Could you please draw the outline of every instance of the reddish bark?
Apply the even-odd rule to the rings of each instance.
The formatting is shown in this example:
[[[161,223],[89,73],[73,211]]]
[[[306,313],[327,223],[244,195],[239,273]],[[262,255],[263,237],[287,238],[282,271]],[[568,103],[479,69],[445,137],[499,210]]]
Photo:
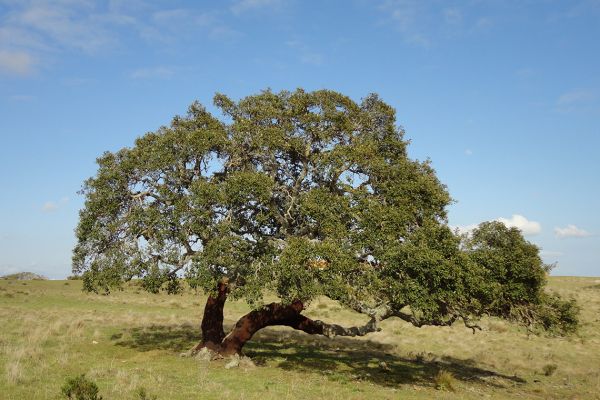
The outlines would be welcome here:
[[[217,350],[225,337],[225,333],[223,327],[223,311],[228,292],[228,286],[226,281],[220,281],[217,286],[217,295],[215,296],[210,295],[207,300],[204,311],[203,318],[201,323],[202,341],[195,349],[199,349],[203,347],[207,347],[212,350]]]
[[[224,339],[221,344],[220,354],[225,356],[240,353],[246,342],[250,340],[257,331],[268,326],[277,325],[283,325],[290,326],[297,329],[302,324],[304,317],[299,314],[304,309],[303,305],[299,300],[289,305],[284,305],[276,303],[272,303],[267,305],[261,309],[252,311],[241,318],[238,321],[231,331]]]
[[[201,325],[203,340],[193,349],[193,353],[205,347],[221,356],[227,356],[235,354],[240,354],[244,346],[253,336],[256,332],[268,326],[281,325],[286,326],[312,334],[318,334],[330,337],[338,336],[360,336],[379,330],[374,319],[362,327],[345,328],[334,324],[328,324],[318,320],[312,320],[301,314],[304,309],[303,303],[297,300],[287,306],[280,303],[271,303],[260,309],[252,311],[240,318],[230,332],[226,336],[223,330],[223,308],[228,292],[227,282],[219,284],[217,297],[210,296],[205,307],[203,320]]]

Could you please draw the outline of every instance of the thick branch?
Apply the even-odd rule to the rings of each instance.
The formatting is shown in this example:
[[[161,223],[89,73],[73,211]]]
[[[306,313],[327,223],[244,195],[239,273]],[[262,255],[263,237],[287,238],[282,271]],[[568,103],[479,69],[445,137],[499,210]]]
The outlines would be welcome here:
[[[371,319],[369,322],[362,326],[356,326],[347,328],[336,324],[329,324],[319,320],[314,320],[302,315],[298,315],[297,319],[291,323],[286,325],[310,334],[320,334],[332,338],[336,336],[349,336],[353,337],[358,336],[364,336],[370,333],[379,331],[382,329],[378,327],[376,319]]]
[[[261,309],[252,311],[239,319],[235,326],[228,335],[224,338],[218,351],[222,355],[227,355],[240,353],[246,342],[250,340],[257,331],[266,327],[278,325],[287,326],[303,331],[310,334],[320,334],[331,338],[337,336],[363,336],[369,333],[379,331],[377,324],[377,320],[373,318],[364,326],[360,326],[347,328],[334,324],[328,324],[322,321],[317,320],[313,320],[301,314],[304,307],[301,301],[296,301],[289,305],[285,305],[278,303],[272,303],[267,305]]]

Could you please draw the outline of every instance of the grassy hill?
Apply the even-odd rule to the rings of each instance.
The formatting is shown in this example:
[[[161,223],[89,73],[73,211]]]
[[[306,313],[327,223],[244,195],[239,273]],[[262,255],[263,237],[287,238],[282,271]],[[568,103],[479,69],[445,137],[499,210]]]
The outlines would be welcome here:
[[[476,334],[458,324],[450,328],[430,327],[416,328],[398,320],[384,321],[383,331],[359,339],[314,337],[285,328],[271,328],[261,331],[245,350],[254,363],[226,370],[227,360],[209,362],[179,356],[199,340],[198,329],[205,297],[191,292],[179,296],[153,295],[141,292],[134,286],[108,296],[81,293],[81,281],[30,281],[0,280],[0,399],[61,399],[60,390],[66,379],[83,373],[97,383],[105,400],[142,398],[137,392],[141,387],[159,400],[190,399],[399,399],[600,399],[600,278],[555,277],[550,279],[550,289],[578,300],[583,307],[581,331],[571,338],[553,338],[528,335],[524,330],[496,319],[482,320],[484,331]],[[360,322],[361,318],[325,298],[312,304],[308,314],[313,317],[345,324]],[[232,323],[249,309],[242,302],[229,303],[225,311],[227,322]]]
[[[5,280],[47,280],[47,278],[41,275],[30,272],[20,272],[18,273],[17,273],[1,276],[0,279]]]

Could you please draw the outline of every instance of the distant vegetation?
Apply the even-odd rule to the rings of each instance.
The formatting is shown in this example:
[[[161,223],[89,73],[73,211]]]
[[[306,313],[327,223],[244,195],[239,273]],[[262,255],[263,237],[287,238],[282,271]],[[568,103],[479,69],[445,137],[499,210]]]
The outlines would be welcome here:
[[[20,273],[11,274],[3,276],[0,277],[0,279],[7,280],[47,280],[48,278],[44,276],[30,272],[18,272]]]

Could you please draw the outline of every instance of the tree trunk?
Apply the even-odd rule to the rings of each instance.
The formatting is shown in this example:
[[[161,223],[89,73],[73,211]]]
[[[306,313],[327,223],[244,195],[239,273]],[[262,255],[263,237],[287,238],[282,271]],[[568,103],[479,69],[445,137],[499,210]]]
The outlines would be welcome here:
[[[204,310],[203,318],[201,324],[202,341],[193,349],[196,350],[205,347],[217,352],[225,336],[225,333],[223,327],[223,311],[228,292],[228,288],[227,281],[223,280],[217,284],[217,295],[216,296],[209,295]]]
[[[194,348],[193,353],[205,347],[221,356],[229,356],[235,354],[241,354],[243,347],[253,336],[256,332],[268,326],[282,325],[287,326],[312,334],[320,334],[328,337],[341,336],[363,336],[368,333],[378,331],[376,319],[371,319],[365,326],[346,328],[333,324],[328,324],[318,320],[313,320],[301,314],[304,309],[303,302],[295,301],[287,306],[279,303],[271,303],[260,309],[252,311],[240,318],[226,337],[222,329],[223,311],[222,305],[227,297],[225,292],[219,311],[220,318],[210,314],[216,310],[216,306],[208,310],[209,303],[213,306],[210,297],[203,317],[208,321],[206,325],[211,327],[215,325],[213,321],[219,320],[220,330],[214,329],[209,330],[210,337],[204,336],[205,319],[202,323],[203,331],[203,341]]]

